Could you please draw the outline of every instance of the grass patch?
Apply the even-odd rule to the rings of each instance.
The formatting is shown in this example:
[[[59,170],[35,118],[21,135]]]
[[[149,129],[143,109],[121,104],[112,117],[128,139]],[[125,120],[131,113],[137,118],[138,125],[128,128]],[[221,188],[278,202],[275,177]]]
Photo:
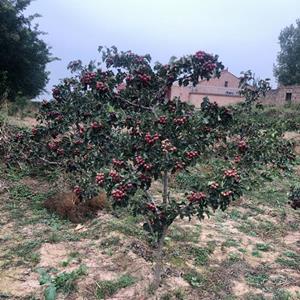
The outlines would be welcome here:
[[[187,230],[181,227],[174,225],[170,228],[168,235],[168,237],[175,241],[182,242],[188,241],[189,242],[195,242],[195,244],[198,240],[201,232],[201,228],[202,227],[198,226],[192,229],[189,229]]]
[[[281,266],[286,267],[291,269],[300,270],[300,255],[294,252],[290,251],[286,251],[276,259],[276,262],[280,264]]]
[[[221,245],[222,248],[227,247],[225,248],[230,247],[237,247],[239,246],[239,242],[234,239],[230,239],[232,238],[228,239],[221,244]]]
[[[271,250],[271,246],[269,244],[261,243],[257,243],[255,246],[257,250],[261,251],[266,252]]]
[[[213,252],[215,248],[214,244],[213,244],[206,247],[191,247],[189,250],[190,256],[191,254],[194,258],[195,264],[199,266],[203,266],[207,265],[210,256]]]
[[[73,291],[76,290],[76,286],[75,281],[81,277],[87,274],[87,270],[86,266],[82,265],[79,268],[69,273],[68,272],[64,272],[60,274],[57,275],[54,279],[54,284],[58,291],[62,291],[64,294],[68,294]]]
[[[270,276],[264,273],[260,274],[249,273],[245,276],[247,284],[250,286],[258,288],[263,288],[268,281]]]
[[[194,288],[201,288],[206,286],[207,282],[207,281],[206,277],[201,274],[198,273],[194,271],[187,273],[183,275],[184,280],[185,280]]]
[[[122,276],[115,280],[111,280],[96,282],[97,287],[96,288],[96,295],[97,299],[105,299],[112,296],[120,290],[120,289],[128,287],[132,285],[136,282],[136,278],[135,278],[130,275],[122,275]]]

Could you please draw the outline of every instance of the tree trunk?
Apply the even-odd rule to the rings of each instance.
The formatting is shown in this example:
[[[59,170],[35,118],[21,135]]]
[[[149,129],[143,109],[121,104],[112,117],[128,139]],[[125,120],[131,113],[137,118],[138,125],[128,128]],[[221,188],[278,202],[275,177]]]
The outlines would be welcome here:
[[[166,171],[164,171],[163,178],[163,203],[165,204],[167,203],[168,195],[168,172]]]
[[[156,252],[154,258],[154,269],[153,271],[154,277],[153,281],[151,285],[151,288],[155,290],[159,287],[161,280],[161,276],[163,272],[163,250],[164,242],[168,227],[164,225],[163,229],[162,234],[158,241]]]

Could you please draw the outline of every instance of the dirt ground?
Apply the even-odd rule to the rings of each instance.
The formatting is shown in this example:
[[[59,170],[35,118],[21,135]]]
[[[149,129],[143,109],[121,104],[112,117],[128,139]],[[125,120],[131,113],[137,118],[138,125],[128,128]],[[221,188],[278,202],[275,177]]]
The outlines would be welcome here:
[[[7,173],[2,169],[0,193],[0,269],[0,299],[44,299],[45,290],[49,284],[59,278],[71,277],[72,284],[66,280],[58,291],[57,299],[101,299],[100,287],[107,282],[116,283],[122,275],[130,279],[127,287],[116,288],[112,294],[104,299],[300,299],[300,248],[299,211],[292,210],[286,203],[287,179],[275,181],[248,195],[226,212],[218,212],[215,216],[202,222],[196,221],[178,220],[170,229],[166,242],[165,252],[166,270],[162,285],[154,294],[149,288],[152,276],[151,248],[147,245],[145,233],[141,230],[140,219],[121,215],[117,218],[101,210],[96,217],[83,224],[73,224],[48,213],[42,208],[42,203],[50,189],[48,182],[24,176],[15,171]],[[82,265],[85,269],[84,275],[75,273]],[[51,279],[43,284],[44,276]]]

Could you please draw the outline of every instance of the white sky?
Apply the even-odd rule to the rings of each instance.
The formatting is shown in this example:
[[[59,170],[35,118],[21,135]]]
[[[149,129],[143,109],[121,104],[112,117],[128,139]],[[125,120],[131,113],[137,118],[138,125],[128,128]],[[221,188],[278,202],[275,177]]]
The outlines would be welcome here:
[[[219,55],[221,60],[235,75],[239,75],[241,71],[251,69],[261,78],[270,77],[274,86],[273,68],[279,48],[278,41],[278,36],[282,28],[295,22],[300,16],[300,0],[250,0],[246,1],[232,0],[34,0],[27,10],[27,14],[38,13],[43,16],[37,20],[42,31],[49,32],[43,38],[52,48],[53,55],[62,59],[48,65],[48,69],[51,73],[48,90],[62,78],[70,75],[65,66],[72,60],[80,59],[87,64],[91,59],[96,59],[98,54],[97,49],[99,45],[109,46],[114,45],[121,50],[131,50],[139,54],[151,54],[153,61],[167,62],[172,55],[179,56],[193,53],[198,50],[202,50]]]

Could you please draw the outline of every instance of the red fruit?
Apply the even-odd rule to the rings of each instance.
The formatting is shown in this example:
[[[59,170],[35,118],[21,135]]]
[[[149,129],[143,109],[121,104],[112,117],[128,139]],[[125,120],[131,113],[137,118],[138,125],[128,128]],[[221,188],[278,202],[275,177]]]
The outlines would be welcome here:
[[[197,151],[189,151],[185,153],[185,156],[190,160],[194,159],[195,158],[199,157],[199,152]]]
[[[170,139],[166,139],[161,142],[162,146],[161,145],[162,150],[164,153],[168,153],[177,151],[177,148],[174,146],[172,144],[169,140]]]
[[[58,150],[57,148],[57,153],[60,155],[64,155],[65,152],[64,149],[60,148]]]
[[[112,195],[115,200],[120,201],[126,196],[125,192],[120,189],[115,189],[112,191]]]
[[[92,72],[86,72],[81,79],[81,83],[85,84],[86,85],[91,84],[94,80],[96,77],[96,73]]]
[[[160,124],[165,125],[167,122],[167,117],[165,116],[160,116],[158,122]]]
[[[204,51],[197,51],[194,56],[198,59],[200,60],[204,59],[204,58],[206,54]]]
[[[58,148],[58,144],[55,142],[49,142],[48,144],[48,148],[51,150],[57,150]]]
[[[216,182],[212,182],[210,185],[210,188],[213,189],[217,189],[219,186],[220,185]]]
[[[239,163],[241,160],[241,156],[237,155],[239,156],[235,156],[234,161],[234,163]]]
[[[119,182],[121,178],[118,172],[114,170],[111,170],[109,173],[109,175],[112,179],[113,182]]]
[[[104,173],[97,173],[96,178],[96,183],[100,185],[102,185],[103,184],[105,180],[105,176]]]
[[[185,165],[185,163],[183,162],[177,161],[175,164],[175,170],[180,170],[184,169]]]
[[[153,167],[154,166],[150,163],[144,163],[143,166],[146,171],[148,171],[152,169]]]
[[[233,177],[237,177],[238,175],[237,170],[235,169],[229,169],[224,171],[224,176],[227,177],[231,178]]]
[[[187,195],[187,199],[192,203],[195,202],[199,202],[205,199],[206,198],[206,194],[203,192],[192,192],[188,197]]]
[[[145,136],[145,139],[146,143],[150,144],[148,145],[153,145],[158,139],[159,141],[160,135],[157,133],[155,133],[152,137],[151,135],[148,131]]]
[[[179,117],[175,118],[173,122],[177,125],[182,125],[186,123],[187,121],[187,117],[183,116],[185,117]]]
[[[241,152],[244,152],[248,147],[247,143],[243,140],[241,140],[240,142],[239,140],[238,147]]]
[[[55,99],[59,98],[60,94],[61,94],[59,89],[57,88],[53,88],[52,91],[53,98]]]
[[[38,131],[37,128],[32,128],[31,132],[32,132],[33,135],[36,135]]]
[[[113,159],[112,161],[115,166],[119,167],[123,167],[124,165],[124,161],[123,160]]]
[[[95,121],[91,123],[90,127],[95,130],[101,129],[103,127],[102,124],[99,123]]]
[[[107,91],[108,90],[108,86],[104,83],[99,81],[96,83],[96,90],[103,92]]]
[[[142,165],[146,162],[145,161],[141,156],[137,156],[135,159],[135,160],[138,165]]]
[[[156,208],[155,204],[151,203],[147,203],[146,208],[147,206],[147,209],[153,212],[155,212],[157,208]]]
[[[73,190],[73,191],[76,195],[80,195],[82,192],[81,188],[79,186],[75,186]]]
[[[230,196],[234,193],[233,192],[229,190],[230,191],[225,191],[221,192],[221,195],[225,197],[229,197]]]
[[[23,134],[19,133],[17,133],[16,136],[16,140],[21,140],[23,138]]]

